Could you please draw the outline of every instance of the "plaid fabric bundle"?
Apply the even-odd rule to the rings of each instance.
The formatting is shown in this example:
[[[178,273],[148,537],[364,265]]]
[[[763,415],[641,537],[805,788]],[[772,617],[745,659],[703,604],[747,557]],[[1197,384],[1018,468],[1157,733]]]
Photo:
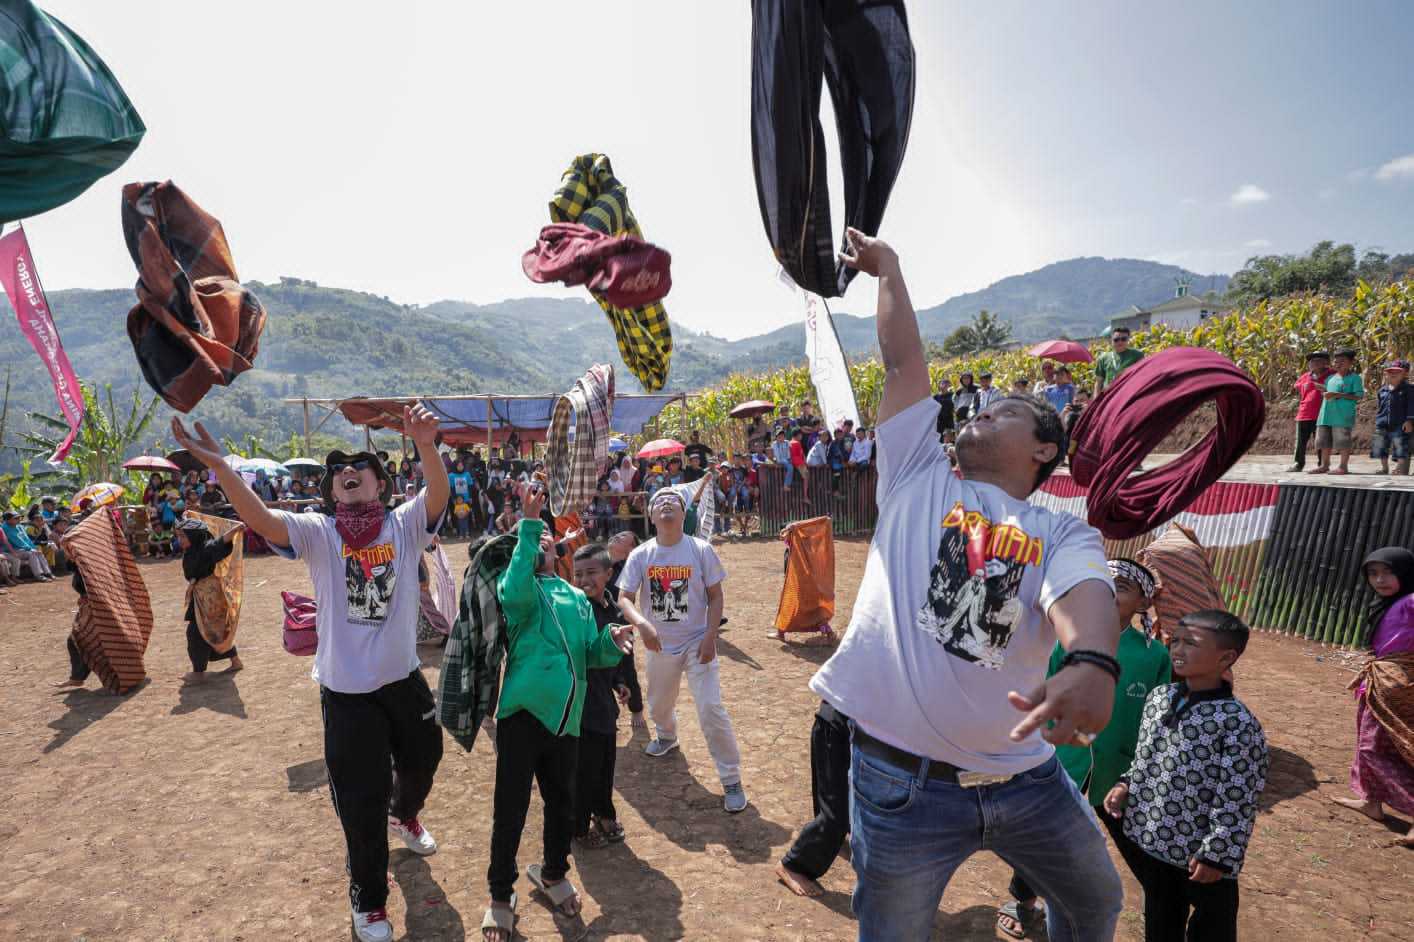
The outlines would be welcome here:
[[[240,285],[221,224],[170,183],[136,183],[125,186],[122,195],[122,225],[128,249],[140,275],[136,287],[139,303],[128,315],[127,330],[145,379],[172,408],[189,413],[213,385],[229,385],[238,374],[251,368],[267,313],[257,298]]]
[[[614,177],[609,158],[601,154],[587,154],[575,158],[549,205],[552,222],[576,222],[610,236],[628,234],[641,239],[643,234],[629,208],[625,186]],[[595,294],[596,300],[612,324],[624,363],[649,393],[659,390],[666,384],[672,350],[672,338],[665,308],[659,303],[627,309],[614,306],[605,297]]]
[[[95,672],[108,690],[123,695],[141,683],[146,676],[143,658],[154,625],[150,597],[114,511],[105,508],[92,514],[62,538],[62,545],[71,563],[79,569],[86,590],[80,601],[72,634],[85,662]]]
[[[145,134],[145,126],[113,74],[81,37],[27,0],[10,0],[0,4],[0,223],[32,217],[70,201],[127,160]]]
[[[581,510],[595,495],[599,472],[606,462],[614,391],[613,369],[610,365],[596,364],[555,404],[547,437],[546,464],[549,480],[549,497],[552,513],[558,515]],[[575,416],[575,437],[572,451],[568,439],[570,414]]]
[[[507,645],[501,608],[496,593],[496,582],[509,564],[517,539],[513,533],[478,539],[469,548],[471,559],[462,589],[459,612],[444,650],[438,686],[438,721],[457,742],[470,752],[483,719],[494,716],[499,694],[501,665]]]

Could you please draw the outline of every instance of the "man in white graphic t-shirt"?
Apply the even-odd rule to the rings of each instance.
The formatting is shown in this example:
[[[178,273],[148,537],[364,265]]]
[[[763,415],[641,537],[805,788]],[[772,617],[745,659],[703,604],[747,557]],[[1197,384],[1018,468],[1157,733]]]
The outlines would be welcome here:
[[[723,582],[726,574],[710,542],[683,533],[686,509],[684,496],[673,488],[662,488],[650,502],[650,517],[658,535],[632,551],[619,578],[619,605],[626,619],[638,629],[646,650],[647,706],[658,733],[644,750],[650,756],[661,757],[678,748],[675,708],[684,673],[697,709],[699,723],[723,785],[725,810],[733,814],[746,810],[747,800],[741,783],[739,750],[730,718],[722,705],[716,644],[724,603]]]
[[[853,900],[861,941],[907,942],[928,938],[943,891],[956,868],[978,850],[992,850],[1013,865],[1047,899],[1050,939],[1109,940],[1122,906],[1122,889],[1094,815],[1056,760],[1052,743],[1086,742],[1105,726],[1112,706],[1119,627],[1100,534],[1076,517],[1031,505],[1026,499],[1058,465],[1063,434],[1055,409],[1028,396],[1000,396],[981,408],[955,439],[960,480],[936,434],[937,403],[933,399],[917,324],[893,249],[851,229],[849,264],[879,279],[877,330],[886,375],[875,438],[878,521],[846,639],[811,681],[811,689],[854,722],[850,780],[852,859],[858,878]],[[1058,640],[1067,652],[1067,665],[1047,680],[1048,659]]]

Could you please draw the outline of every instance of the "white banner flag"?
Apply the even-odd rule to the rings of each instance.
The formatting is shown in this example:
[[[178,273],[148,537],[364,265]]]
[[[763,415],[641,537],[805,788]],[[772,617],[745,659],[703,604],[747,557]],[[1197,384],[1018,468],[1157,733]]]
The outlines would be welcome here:
[[[820,415],[832,433],[846,420],[852,421],[857,429],[859,425],[859,415],[846,359],[829,311],[824,299],[810,291],[801,291],[805,299],[805,330],[806,350],[811,378],[817,394]]]

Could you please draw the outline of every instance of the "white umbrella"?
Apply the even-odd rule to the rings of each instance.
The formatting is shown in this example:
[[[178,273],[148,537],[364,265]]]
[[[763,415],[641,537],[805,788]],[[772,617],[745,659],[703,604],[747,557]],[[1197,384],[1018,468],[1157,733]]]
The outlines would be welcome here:
[[[289,476],[289,472],[285,466],[273,460],[262,458],[246,458],[233,465],[236,471],[247,473],[255,473],[259,471],[264,471],[266,475],[271,477],[280,476]]]
[[[289,469],[304,468],[323,470],[325,466],[323,463],[313,459],[301,457],[297,457],[288,460],[284,462],[284,466]]]

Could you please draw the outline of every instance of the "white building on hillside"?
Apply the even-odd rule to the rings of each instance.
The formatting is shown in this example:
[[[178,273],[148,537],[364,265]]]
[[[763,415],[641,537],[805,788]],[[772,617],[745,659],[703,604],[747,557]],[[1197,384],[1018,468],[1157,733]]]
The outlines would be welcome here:
[[[1135,306],[1111,318],[1111,329],[1122,327],[1138,332],[1160,323],[1172,329],[1185,330],[1194,327],[1210,317],[1224,313],[1230,308],[1212,293],[1199,297],[1190,293],[1190,283],[1180,278],[1177,283],[1175,297],[1146,310]]]

